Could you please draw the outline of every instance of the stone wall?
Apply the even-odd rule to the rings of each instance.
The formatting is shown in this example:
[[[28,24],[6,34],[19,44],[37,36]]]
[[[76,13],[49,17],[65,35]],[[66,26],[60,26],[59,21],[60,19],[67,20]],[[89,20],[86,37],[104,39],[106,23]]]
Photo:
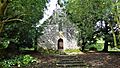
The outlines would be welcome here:
[[[46,29],[44,31],[44,35],[40,36],[38,39],[38,45],[41,47],[45,48],[46,50],[46,48],[51,49],[57,50],[58,48],[58,41],[60,38],[63,39],[63,46],[64,50],[67,49],[78,49],[76,36],[75,35],[75,29],[71,27],[69,28],[67,27],[66,29],[65,26],[63,31],[58,31],[58,25],[49,25],[43,29]]]
[[[64,51],[66,49],[78,49],[76,35],[76,29],[73,23],[71,23],[69,19],[68,19],[66,14],[61,8],[57,8],[53,14],[49,19],[47,19],[46,23],[46,27],[44,29],[44,35],[40,36],[38,39],[38,44],[39,46],[44,48],[53,49],[57,50],[58,48],[58,41],[60,38],[63,39],[63,47]]]

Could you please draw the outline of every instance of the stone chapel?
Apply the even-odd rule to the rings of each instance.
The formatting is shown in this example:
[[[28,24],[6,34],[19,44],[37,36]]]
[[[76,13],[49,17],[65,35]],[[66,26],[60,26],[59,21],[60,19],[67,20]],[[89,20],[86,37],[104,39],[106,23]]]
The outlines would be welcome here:
[[[59,8],[55,10],[54,11],[54,12],[52,16],[48,19],[45,21],[44,33],[44,35],[40,36],[38,39],[38,46],[43,47],[45,49],[49,48],[48,49],[58,50],[63,49],[61,50],[72,49],[78,49],[79,47],[77,45],[77,39],[76,37],[77,31],[74,24],[70,22],[70,21],[67,17],[65,12],[60,8]]]

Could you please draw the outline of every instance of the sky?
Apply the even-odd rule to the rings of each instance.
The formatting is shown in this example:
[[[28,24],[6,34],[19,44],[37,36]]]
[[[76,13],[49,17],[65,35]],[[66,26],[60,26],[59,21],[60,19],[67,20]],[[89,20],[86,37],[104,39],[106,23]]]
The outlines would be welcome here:
[[[44,16],[43,14],[44,17],[40,20],[39,21],[39,25],[38,23],[37,27],[41,26],[42,23],[43,25],[44,21],[46,21],[52,14],[53,16],[53,11],[57,8],[55,7],[59,8],[60,7],[57,3],[58,0],[48,0],[49,3],[46,4],[47,8],[48,9],[44,9]],[[64,1],[69,1],[67,0],[61,0],[62,3],[64,3]],[[56,7],[56,5],[57,5],[57,6]]]
[[[56,8],[57,2],[59,0],[47,0],[50,2],[46,4],[47,8],[48,9],[44,9],[44,16],[43,14],[44,17],[40,20],[39,21],[39,25],[38,23],[37,27],[42,26],[40,25],[44,23],[43,22],[47,19],[53,14],[53,10],[57,9]]]

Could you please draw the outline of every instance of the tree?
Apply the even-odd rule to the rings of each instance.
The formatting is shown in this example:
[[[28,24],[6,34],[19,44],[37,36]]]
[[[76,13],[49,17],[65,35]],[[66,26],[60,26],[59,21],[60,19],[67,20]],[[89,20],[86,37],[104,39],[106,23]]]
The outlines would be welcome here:
[[[84,46],[88,44],[86,43],[90,43],[96,40],[93,38],[94,34],[94,27],[96,23],[97,22],[101,20],[108,20],[108,16],[110,13],[109,7],[111,7],[112,3],[112,1],[110,0],[69,0],[68,3],[67,8],[66,6],[68,14],[68,15],[72,22],[73,21],[78,27],[78,28],[80,36],[79,38],[83,39],[82,40],[83,45],[82,50],[84,50]]]
[[[40,20],[43,16],[43,10],[47,1],[48,0],[11,0],[13,1],[5,0],[0,0],[0,10],[1,8],[0,13],[0,34],[1,38],[6,38],[7,41],[12,42],[19,44],[19,45],[24,44],[24,45],[25,46],[29,45],[30,42],[33,45],[36,40],[35,39],[36,34],[37,31],[41,32],[42,31],[37,30],[36,32],[37,27],[36,29],[36,23],[40,22],[39,21],[39,18]],[[27,43],[25,44],[23,43]]]
[[[118,26],[119,28],[119,32],[118,32],[118,35],[116,39],[118,38],[119,39],[118,41],[118,44],[120,44],[120,8],[119,7],[120,7],[120,1],[119,0],[115,0],[114,2],[112,2],[112,10],[111,11],[114,16],[114,20]],[[116,46],[119,47],[116,42]],[[117,41],[116,41],[117,42]]]

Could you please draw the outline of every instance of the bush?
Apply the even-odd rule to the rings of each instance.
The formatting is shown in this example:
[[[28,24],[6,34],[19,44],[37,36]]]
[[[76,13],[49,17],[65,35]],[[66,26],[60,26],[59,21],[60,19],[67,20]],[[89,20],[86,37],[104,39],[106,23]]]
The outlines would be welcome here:
[[[29,65],[34,62],[36,62],[36,58],[31,57],[33,56],[27,55],[20,55],[22,56],[17,56],[13,58],[9,59],[2,60],[0,63],[0,66],[2,66],[2,68],[12,68],[10,67],[15,66],[19,67],[24,66],[22,67]]]
[[[103,49],[104,44],[102,43],[94,43],[96,44],[87,45],[85,48],[85,50],[90,50],[92,48],[96,48],[96,50],[100,51],[104,50]]]
[[[0,39],[0,49],[8,48],[6,47],[9,45],[10,41],[7,39],[3,38],[2,41]]]
[[[97,51],[97,48],[93,47],[92,47],[90,48],[89,49],[89,50],[96,51]]]

